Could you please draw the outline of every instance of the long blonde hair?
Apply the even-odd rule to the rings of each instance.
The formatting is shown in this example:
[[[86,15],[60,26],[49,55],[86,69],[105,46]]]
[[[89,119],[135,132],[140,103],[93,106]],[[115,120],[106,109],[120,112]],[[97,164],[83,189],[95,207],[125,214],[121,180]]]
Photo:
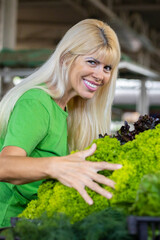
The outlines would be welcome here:
[[[82,150],[91,143],[93,139],[97,138],[100,133],[110,132],[111,112],[111,108],[114,96],[118,65],[120,58],[120,49],[117,37],[114,31],[106,24],[100,20],[92,19],[87,19],[81,21],[68,30],[67,32],[59,43],[51,57],[37,70],[8,92],[3,98],[0,104],[0,136],[4,138],[6,131],[9,118],[14,106],[21,95],[28,90],[32,88],[41,88],[53,97],[53,99],[59,99],[64,95],[68,80],[68,75],[72,65],[77,56],[89,54],[95,52],[99,55],[104,57],[110,61],[112,65],[112,71],[111,78],[108,84],[98,90],[92,99],[85,100],[77,96],[70,100],[67,105],[69,114],[68,119],[68,139],[69,149],[73,150],[77,149]],[[50,86],[54,86],[54,92],[39,84],[49,82]]]

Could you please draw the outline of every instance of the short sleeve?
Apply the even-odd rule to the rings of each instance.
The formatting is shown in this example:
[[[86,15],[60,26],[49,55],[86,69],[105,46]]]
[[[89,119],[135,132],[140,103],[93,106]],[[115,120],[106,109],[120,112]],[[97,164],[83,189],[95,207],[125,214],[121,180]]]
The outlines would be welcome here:
[[[25,100],[18,101],[15,106],[10,117],[9,121],[6,135],[4,141],[3,147],[8,146],[16,146],[21,148],[25,150],[28,156],[31,154],[31,153],[47,134],[49,126],[49,114],[47,110],[43,104],[41,102],[34,99],[23,99]]]

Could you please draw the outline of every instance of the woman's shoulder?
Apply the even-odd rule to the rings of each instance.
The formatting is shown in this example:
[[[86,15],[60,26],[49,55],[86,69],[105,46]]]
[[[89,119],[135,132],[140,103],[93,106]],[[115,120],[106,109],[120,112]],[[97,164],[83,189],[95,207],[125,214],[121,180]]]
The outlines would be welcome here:
[[[28,90],[24,93],[23,93],[16,103],[15,106],[16,107],[24,106],[29,106],[31,108],[35,108],[36,106],[41,109],[46,109],[48,113],[49,113],[52,108],[53,101],[52,100],[51,96],[44,90],[46,89],[37,88],[33,88]]]
[[[51,101],[51,96],[44,90],[46,89],[38,88],[33,88],[26,91],[26,92],[22,94],[22,95],[19,99],[18,101],[27,100],[36,100],[42,102],[47,101]]]

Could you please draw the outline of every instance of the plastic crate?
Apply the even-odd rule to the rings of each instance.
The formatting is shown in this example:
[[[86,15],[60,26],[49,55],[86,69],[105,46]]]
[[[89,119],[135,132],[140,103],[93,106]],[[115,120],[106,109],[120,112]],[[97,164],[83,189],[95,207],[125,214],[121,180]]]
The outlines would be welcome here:
[[[146,216],[142,217],[138,216],[129,216],[127,220],[128,224],[128,230],[130,234],[135,236],[135,239],[140,240],[160,240],[160,217],[152,217]]]
[[[16,217],[11,217],[10,221],[11,225],[11,227],[15,227],[17,222],[20,218]]]

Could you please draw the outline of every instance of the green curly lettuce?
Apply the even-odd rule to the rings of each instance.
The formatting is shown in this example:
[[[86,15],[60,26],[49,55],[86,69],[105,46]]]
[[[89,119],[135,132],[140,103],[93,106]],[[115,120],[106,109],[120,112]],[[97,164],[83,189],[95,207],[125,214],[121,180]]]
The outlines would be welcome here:
[[[135,140],[129,142],[122,146],[122,150],[119,156],[119,161],[124,167],[118,171],[114,171],[111,177],[116,183],[116,191],[113,198],[111,200],[112,204],[117,203],[125,202],[132,203],[135,199],[136,190],[138,189],[141,178],[146,174],[150,173],[154,173],[160,170],[160,154],[159,156],[160,150],[160,124],[153,130],[148,130],[143,132],[136,136]]]
[[[137,191],[136,199],[130,210],[131,214],[137,215],[140,216],[160,216],[160,172],[155,173],[157,174],[150,174],[144,175],[141,181]]]
[[[94,204],[90,206],[85,202],[77,191],[72,188],[67,187],[58,182],[51,180],[45,182],[39,187],[37,200],[32,200],[20,216],[33,219],[39,217],[40,217],[45,210],[50,218],[55,212],[61,212],[72,218],[72,223],[80,220],[92,213],[104,209],[109,206],[130,206],[135,200],[138,187],[142,177],[149,173],[156,173],[160,167],[160,124],[154,129],[145,131],[136,136],[134,140],[126,143],[125,145],[121,145],[117,139],[107,136],[103,138],[92,141],[97,144],[97,148],[94,154],[86,159],[90,161],[105,161],[113,163],[119,163],[123,165],[121,169],[114,171],[102,171],[103,174],[116,182],[115,190],[103,185],[103,187],[113,193],[113,197],[109,200],[89,189],[87,191],[94,201]]]

